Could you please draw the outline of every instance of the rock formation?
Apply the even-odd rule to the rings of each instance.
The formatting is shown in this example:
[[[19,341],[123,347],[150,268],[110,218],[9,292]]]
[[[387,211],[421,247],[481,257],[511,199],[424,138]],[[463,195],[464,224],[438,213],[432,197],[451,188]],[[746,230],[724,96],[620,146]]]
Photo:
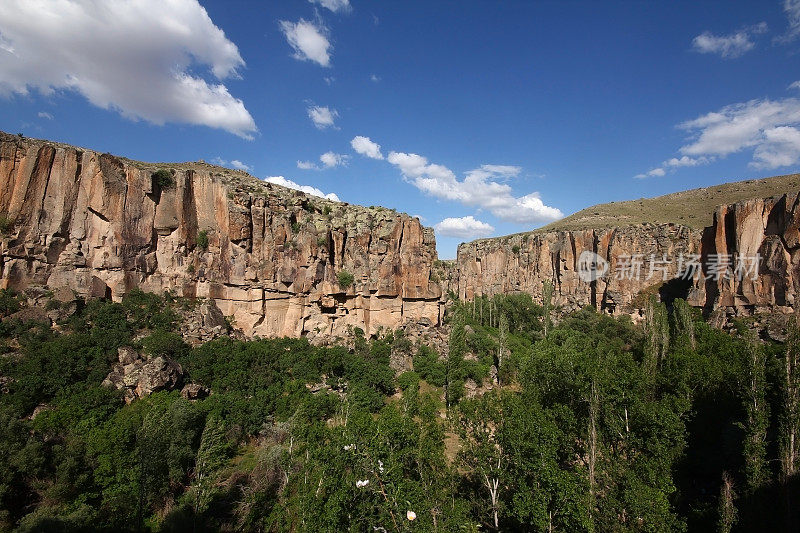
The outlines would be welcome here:
[[[104,386],[116,388],[123,391],[123,396],[126,402],[130,403],[137,398],[141,398],[162,390],[174,390],[182,385],[183,373],[181,366],[177,363],[160,356],[153,358],[145,358],[133,348],[128,346],[118,348],[118,363],[113,366],[111,371],[103,382]]]
[[[119,299],[135,287],[152,292],[170,291],[178,296],[207,298],[217,305],[202,308],[190,337],[198,343],[228,330],[216,307],[246,336],[307,336],[323,340],[346,335],[351,325],[372,334],[382,328],[435,326],[441,323],[443,302],[439,279],[463,299],[523,290],[540,299],[545,280],[555,285],[555,303],[567,311],[589,305],[608,313],[637,315],[653,293],[665,300],[678,297],[721,317],[793,311],[800,288],[800,206],[794,175],[762,181],[764,190],[790,184],[795,192],[719,206],[709,227],[650,222],[613,228],[545,230],[461,244],[457,261],[446,266],[436,260],[435,236],[416,219],[385,208],[367,208],[326,200],[264,182],[243,173],[202,163],[148,164],[47,141],[32,140],[0,133],[0,287],[19,289],[41,286],[70,295]],[[595,280],[583,280],[578,269],[589,253],[607,270]],[[735,273],[739,257],[760,258],[753,272]],[[731,266],[715,277],[711,262],[725,257]],[[716,188],[740,196],[745,193],[732,185]],[[685,205],[692,191],[675,195]],[[745,188],[761,186],[762,182],[743,182]],[[612,217],[615,205],[601,207]],[[703,266],[692,272],[692,263]]]
[[[739,316],[769,312],[792,313],[800,290],[800,193],[792,192],[780,196],[749,200],[716,208],[711,226],[701,230],[673,224],[646,224],[608,229],[538,232],[475,241],[459,246],[457,261],[450,268],[448,285],[462,299],[471,299],[475,296],[524,291],[540,300],[544,281],[550,281],[555,287],[555,303],[568,311],[588,305],[613,314],[628,313],[636,315],[653,293],[665,300],[681,296],[694,306],[728,316]],[[583,280],[579,274],[579,261],[584,252],[595,253],[607,266],[606,274],[595,280]],[[758,265],[749,259],[759,257]],[[693,264],[701,267],[693,271]]]
[[[202,163],[151,165],[76,147],[0,133],[0,287],[19,289],[34,285],[72,288],[79,296],[120,298],[135,287],[151,292],[170,291],[181,297],[209,297],[247,336],[343,336],[350,325],[360,327],[370,334],[381,328],[394,328],[408,322],[439,325],[442,311],[441,288],[429,279],[436,256],[434,232],[410,216],[381,208],[365,208],[326,200],[258,180],[246,174]]]

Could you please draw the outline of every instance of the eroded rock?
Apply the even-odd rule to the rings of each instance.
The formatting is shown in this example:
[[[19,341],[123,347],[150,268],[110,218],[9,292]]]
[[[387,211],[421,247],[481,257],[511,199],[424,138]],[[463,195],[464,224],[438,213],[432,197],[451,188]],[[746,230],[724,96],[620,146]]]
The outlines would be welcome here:
[[[381,208],[365,208],[309,196],[300,192],[264,182],[246,174],[198,162],[169,165],[150,165],[74,147],[0,133],[0,212],[15,222],[0,238],[0,286],[17,289],[37,285],[74,290],[79,296],[119,299],[135,287],[159,294],[169,290],[179,296],[209,298],[247,336],[291,336],[310,335],[331,338],[342,335],[351,326],[360,327],[369,335],[382,327],[392,329],[412,320],[437,325],[441,319],[441,288],[431,280],[431,266],[436,259],[434,232],[407,215]],[[163,188],[153,184],[152,172],[162,168],[173,170],[174,186]],[[339,273],[351,273],[354,282],[346,287],[339,286]]]
[[[123,391],[126,403],[162,390],[174,390],[181,387],[184,372],[178,363],[160,356],[153,358],[143,356],[131,347],[123,346],[118,349],[118,361],[103,382],[103,386],[114,387]]]

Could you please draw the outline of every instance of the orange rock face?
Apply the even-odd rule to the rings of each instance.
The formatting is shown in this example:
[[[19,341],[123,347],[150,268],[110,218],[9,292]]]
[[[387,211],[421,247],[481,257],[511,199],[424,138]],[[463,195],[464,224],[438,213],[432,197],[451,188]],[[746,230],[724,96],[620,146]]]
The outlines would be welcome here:
[[[541,233],[480,240],[460,245],[458,258],[450,272],[448,286],[463,299],[502,293],[527,292],[540,301],[544,282],[549,280],[555,286],[555,303],[567,311],[589,305],[609,313],[638,315],[651,293],[664,299],[682,297],[694,306],[735,316],[772,312],[792,313],[800,287],[800,193],[792,192],[778,197],[751,200],[717,208],[712,226],[699,230],[672,224],[650,224],[609,229]],[[580,279],[579,260],[584,252],[596,253],[608,270],[596,280]],[[700,265],[692,274],[691,264]]]
[[[171,291],[179,296],[212,298],[246,335],[277,336],[342,336],[351,325],[370,333],[410,322],[438,325],[442,316],[441,288],[430,280],[431,267],[436,258],[434,233],[414,218],[384,208],[366,208],[325,200],[261,181],[245,174],[201,163],[150,165],[55,143],[24,139],[0,133],[0,216],[5,217],[0,252],[0,287],[17,288],[33,285],[71,288],[83,295],[118,299],[135,287],[152,292]],[[172,183],[161,186],[153,179],[153,172],[161,168],[172,169]],[[354,282],[345,288],[338,285],[341,271],[352,274]]]

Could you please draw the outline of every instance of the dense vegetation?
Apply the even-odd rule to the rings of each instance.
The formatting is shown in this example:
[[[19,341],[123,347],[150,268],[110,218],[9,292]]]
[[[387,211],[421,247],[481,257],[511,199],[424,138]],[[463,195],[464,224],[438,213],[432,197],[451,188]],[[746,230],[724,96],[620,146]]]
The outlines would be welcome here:
[[[799,339],[794,329],[785,345],[763,344],[743,326],[733,335],[711,328],[680,299],[669,309],[651,302],[643,326],[584,310],[552,324],[549,297],[539,305],[523,294],[451,305],[449,351],[444,355],[395,331],[368,340],[357,329],[349,347],[316,347],[301,339],[238,341],[225,337],[192,349],[176,334],[180,301],[134,292],[120,304],[94,299],[56,328],[17,317],[25,299],[0,290],[0,530],[35,531],[570,531],[795,530],[800,412]],[[124,344],[180,362],[190,381],[208,386],[213,393],[203,400],[187,401],[177,391],[156,393],[126,405],[118,392],[100,385]],[[410,360],[414,368],[396,375],[389,361]]]

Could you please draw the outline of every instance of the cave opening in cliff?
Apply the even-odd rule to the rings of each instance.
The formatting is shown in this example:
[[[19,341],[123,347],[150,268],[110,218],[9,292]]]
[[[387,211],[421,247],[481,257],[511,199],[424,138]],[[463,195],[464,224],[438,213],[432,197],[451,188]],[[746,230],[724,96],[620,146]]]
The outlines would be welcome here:
[[[676,277],[664,283],[659,289],[659,294],[661,302],[665,304],[669,310],[672,308],[673,302],[677,299],[681,299],[686,300],[692,285],[692,279],[688,277]]]

